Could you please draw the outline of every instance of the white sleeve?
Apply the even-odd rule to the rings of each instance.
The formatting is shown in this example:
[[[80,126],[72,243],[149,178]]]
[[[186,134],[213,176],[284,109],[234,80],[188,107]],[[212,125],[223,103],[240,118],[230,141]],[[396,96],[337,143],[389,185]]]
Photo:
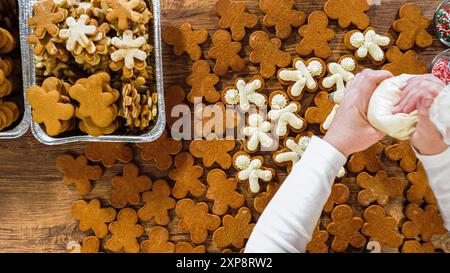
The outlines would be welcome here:
[[[444,152],[438,155],[430,156],[423,156],[416,152],[418,159],[422,162],[428,177],[429,183],[438,201],[438,205],[445,224],[446,229],[450,231],[450,148]]]
[[[287,253],[305,252],[306,246],[311,239],[315,227],[321,215],[323,208],[331,193],[331,188],[339,171],[346,162],[346,157],[330,144],[317,137],[313,137],[308,148],[302,158],[294,167],[291,173],[282,185],[260,218],[254,229],[245,249],[246,253]]]

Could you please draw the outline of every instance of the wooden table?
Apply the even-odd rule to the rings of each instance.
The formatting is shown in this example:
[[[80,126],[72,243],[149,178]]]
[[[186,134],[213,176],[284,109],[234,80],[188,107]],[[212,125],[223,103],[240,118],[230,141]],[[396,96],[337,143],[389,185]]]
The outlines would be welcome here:
[[[72,202],[80,198],[72,187],[66,187],[61,179],[61,175],[55,168],[55,160],[57,156],[67,153],[76,155],[83,153],[84,143],[50,147],[39,143],[28,133],[20,139],[0,142],[0,252],[64,252],[67,241],[82,239],[84,235],[78,231],[77,222],[69,215]],[[215,31],[218,20],[215,10],[215,0],[161,0],[163,23],[177,25],[187,21],[197,28],[207,28],[211,36]],[[381,33],[388,33],[397,38],[391,27],[400,6],[407,1],[397,0],[384,0],[382,5],[371,10],[372,25]],[[183,83],[183,79],[190,73],[191,63],[186,56],[174,58],[170,47],[164,46],[164,63],[166,86],[176,83]],[[121,173],[123,167],[119,165],[107,170],[101,181],[96,182],[94,190],[86,199],[101,198],[105,203],[109,194],[111,177]],[[167,177],[167,173],[158,171],[152,162],[143,162],[139,157],[137,148],[135,148],[136,160],[142,171],[154,179]],[[341,41],[345,32],[337,28],[334,21],[333,27],[337,32],[337,38],[332,42],[333,56],[331,60],[336,60],[340,55],[348,53]],[[322,9],[325,0],[296,0],[296,7],[308,13]],[[421,60],[429,62],[444,48],[437,39],[429,49],[419,51]],[[439,0],[411,1],[421,5],[427,17],[432,18],[434,10],[440,2]],[[179,232],[176,225],[178,221],[172,212],[172,221],[169,226],[172,241],[187,240],[188,236]],[[362,210],[354,200],[358,189],[352,176],[343,181],[352,189],[352,205],[358,215]],[[298,35],[296,33],[283,43],[283,48],[294,55]],[[404,178],[404,174],[395,163],[385,160],[386,170],[392,175],[397,175]],[[254,0],[241,1],[248,5],[250,12],[259,14],[258,1]],[[273,79],[267,82],[271,91],[282,87]],[[221,79],[226,86],[234,81],[229,75]],[[248,71],[241,76],[246,76],[255,72],[255,67],[251,64]],[[209,251],[218,251],[209,240],[207,244]],[[312,96],[301,102],[306,106],[311,104]],[[253,208],[251,196],[247,196],[247,206]],[[280,181],[286,176],[285,172],[280,170]],[[210,40],[203,47],[204,51],[208,51]],[[244,43],[246,52],[249,52],[247,39]],[[265,29],[259,24],[256,29]],[[270,161],[270,156],[265,157]]]

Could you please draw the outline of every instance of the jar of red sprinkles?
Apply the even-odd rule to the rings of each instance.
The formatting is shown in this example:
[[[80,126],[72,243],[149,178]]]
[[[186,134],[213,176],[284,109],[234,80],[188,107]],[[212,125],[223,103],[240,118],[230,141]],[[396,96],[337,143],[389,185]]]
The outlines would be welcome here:
[[[433,61],[431,65],[431,70],[432,74],[444,81],[447,85],[450,84],[450,49],[447,50],[442,52],[438,55],[436,57]]]
[[[450,46],[450,0],[446,0],[441,3],[438,7],[435,13],[434,18],[434,26],[437,37],[441,40],[441,42],[448,46]]]

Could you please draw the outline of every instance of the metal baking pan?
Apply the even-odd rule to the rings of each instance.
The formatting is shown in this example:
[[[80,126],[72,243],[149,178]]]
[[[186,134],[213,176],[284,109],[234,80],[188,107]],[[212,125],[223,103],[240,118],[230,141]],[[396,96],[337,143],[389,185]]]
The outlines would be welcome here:
[[[0,139],[13,139],[18,138],[25,134],[30,126],[31,120],[31,115],[30,109],[25,102],[25,97],[21,98],[18,98],[22,104],[20,108],[23,110],[21,114],[21,120],[15,121],[16,127],[0,132]],[[19,30],[19,34],[21,38],[23,36],[23,30],[22,23],[18,21]],[[24,48],[23,39],[21,39],[20,42],[18,41],[17,45],[21,50]],[[23,93],[20,92],[20,90],[16,90],[17,93],[22,93],[18,95],[22,96]],[[21,11],[20,7],[17,6],[19,14]],[[25,78],[20,82],[25,84]],[[21,1],[23,0],[18,0]],[[23,59],[22,62],[23,64]]]
[[[37,140],[47,145],[58,145],[77,142],[129,142],[133,143],[142,142],[150,142],[159,138],[164,131],[166,122],[164,100],[163,75],[162,58],[161,31],[160,0],[151,0],[152,4],[153,20],[154,24],[152,28],[154,41],[154,52],[153,56],[149,57],[149,61],[155,69],[154,76],[158,98],[158,116],[156,122],[153,122],[153,127],[149,128],[149,132],[144,132],[140,135],[110,135],[97,137],[81,134],[70,133],[67,135],[55,137],[50,137],[41,126],[33,121],[29,109],[29,105],[26,106],[29,120],[31,120],[31,126],[32,132]],[[32,47],[28,45],[27,38],[32,32],[27,23],[28,18],[32,17],[32,6],[38,0],[19,0],[21,33],[23,71],[24,83],[24,93],[31,86],[36,83],[35,62]]]

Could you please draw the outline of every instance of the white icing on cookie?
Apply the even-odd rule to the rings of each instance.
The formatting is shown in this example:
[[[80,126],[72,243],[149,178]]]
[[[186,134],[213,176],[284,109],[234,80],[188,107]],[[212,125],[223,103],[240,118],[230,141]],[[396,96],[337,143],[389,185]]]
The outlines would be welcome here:
[[[349,72],[352,72],[356,67],[356,63],[354,59],[349,57],[346,57],[342,59],[340,63],[343,69]]]
[[[236,167],[241,170],[245,169],[249,167],[251,162],[251,158],[249,156],[245,155],[241,155],[236,158],[235,163]]]
[[[276,94],[272,99],[271,104],[271,108],[277,110],[278,110],[282,109],[286,107],[288,103],[287,99],[284,95],[280,94]]]
[[[303,137],[299,139],[298,143],[291,139],[286,140],[286,148],[290,149],[289,150],[288,152],[278,154],[275,158],[276,163],[280,163],[291,162],[293,167],[299,160],[300,160],[307,148],[309,143],[310,139],[309,137]]]
[[[310,71],[311,76],[316,77],[320,76],[323,72],[324,68],[322,64],[318,61],[313,61],[309,63],[308,67],[309,73]]]
[[[269,133],[271,129],[271,123],[265,120],[261,115],[257,114],[251,114],[248,120],[248,126],[243,129],[244,136],[248,137],[247,146],[248,150],[252,151],[256,151],[260,143],[262,147],[269,148],[273,145],[273,141],[274,142]]]
[[[317,82],[308,68],[302,60],[297,60],[294,65],[295,70],[289,69],[283,69],[279,72],[279,76],[281,80],[288,82],[295,82],[291,88],[291,92],[292,96],[297,97],[301,95],[306,85],[308,89],[314,90],[313,89],[317,88],[318,84]]]
[[[266,102],[266,97],[263,95],[257,92],[263,85],[263,81],[256,79],[248,83],[241,79],[236,82],[236,89],[238,93],[239,102],[240,108],[244,111],[249,111],[251,102],[257,106],[257,107],[261,108],[265,106]],[[234,95],[234,98],[230,100],[230,103],[226,101],[226,103],[232,105],[237,105],[234,103],[237,98]]]
[[[271,181],[273,177],[273,173],[269,170],[263,170],[262,167],[263,162],[262,161],[258,159],[253,159],[255,160],[251,160],[250,164],[245,168],[239,168],[240,171],[238,173],[238,179],[242,181],[248,180],[249,182],[249,187],[251,192],[253,193],[257,193],[260,191],[260,187],[259,182],[260,179],[266,182],[270,182]]]
[[[359,58],[363,59],[370,55],[374,60],[378,62],[383,60],[385,55],[384,51],[380,48],[390,45],[390,38],[386,36],[382,36],[378,34],[373,30],[369,30],[365,35],[363,33],[359,32],[354,33],[350,38],[350,42],[353,47],[358,49],[357,50],[356,54]]]
[[[66,247],[66,251],[69,253],[81,253],[81,247],[80,243],[79,243],[76,241],[71,241],[67,243]]]
[[[229,105],[235,105],[239,104],[240,100],[239,91],[235,89],[230,89],[228,90],[227,90],[224,97],[225,99],[225,103]]]
[[[268,114],[269,119],[273,121],[278,121],[275,131],[276,135],[281,137],[286,135],[288,132],[288,125],[295,129],[299,130],[303,127],[304,123],[302,119],[295,114],[300,110],[297,104],[293,103],[287,104],[287,101],[284,95],[279,94],[279,95],[274,96],[273,101],[272,99],[272,104],[274,104],[274,99],[279,96],[280,98],[284,98],[286,102],[284,105],[280,104],[275,104],[276,107],[272,107],[272,110]],[[281,108],[280,106],[285,106]]]

